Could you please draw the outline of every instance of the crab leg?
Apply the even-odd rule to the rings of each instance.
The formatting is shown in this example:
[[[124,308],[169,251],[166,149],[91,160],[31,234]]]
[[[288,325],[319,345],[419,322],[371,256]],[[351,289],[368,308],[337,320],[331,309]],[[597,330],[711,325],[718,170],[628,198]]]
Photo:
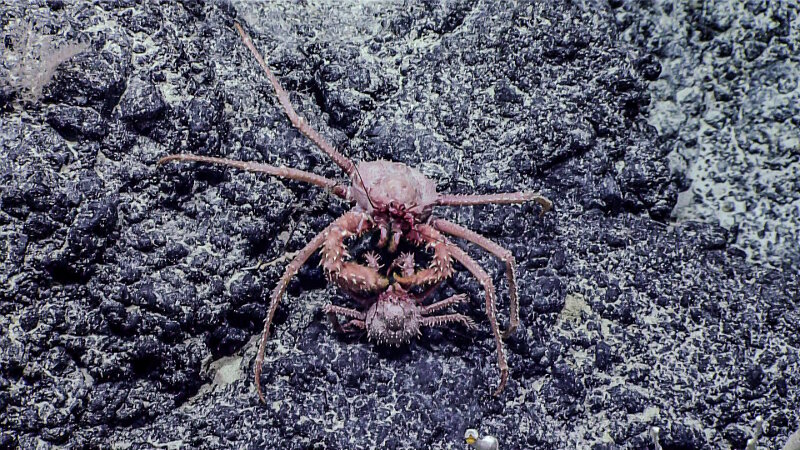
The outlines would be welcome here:
[[[251,172],[265,173],[277,177],[291,179],[312,184],[330,190],[333,194],[347,200],[349,189],[333,180],[308,172],[297,169],[285,167],[278,167],[260,163],[252,162],[240,161],[224,158],[211,157],[188,154],[174,154],[162,158],[158,160],[157,164],[162,164],[173,161],[192,162],[200,162],[228,166]]]
[[[352,318],[359,320],[363,322],[365,319],[365,313],[359,311],[351,308],[342,307],[334,305],[326,305],[323,309],[325,313],[329,313],[337,314]]]
[[[338,333],[343,333],[347,331],[345,328],[352,327],[363,329],[366,327],[365,320],[365,314],[354,309],[331,305],[326,305],[323,309],[332,325]],[[352,318],[343,328],[336,317],[336,316],[337,314]]]
[[[299,116],[290,102],[288,94],[281,85],[279,81],[271,71],[260,53],[259,53],[248,34],[237,21],[234,26],[241,37],[243,42],[252,53],[266,75],[275,91],[279,101],[292,124],[296,128],[319,148],[330,157],[352,178],[355,171],[355,164],[339,152],[311,127],[303,118]]]
[[[516,192],[512,193],[506,193],[479,195],[466,195],[440,194],[435,204],[445,206],[460,206],[490,204],[516,204],[534,201],[540,204],[542,208],[542,214],[552,209],[552,202],[544,196],[534,192]]]
[[[289,264],[283,274],[278,283],[271,293],[271,300],[267,315],[265,319],[254,368],[256,388],[261,401],[265,402],[260,383],[260,379],[265,353],[266,344],[269,334],[269,329],[282,296],[290,280],[294,276],[310,257],[325,241],[329,233],[343,217],[330,224],[327,228],[312,239],[295,257]]]
[[[449,314],[425,317],[421,318],[421,325],[429,327],[436,327],[452,323],[460,323],[467,328],[472,329],[476,328],[474,321],[470,318],[462,314],[454,313],[456,314]]]
[[[510,306],[510,323],[508,329],[502,333],[505,339],[512,334],[518,326],[519,322],[519,309],[518,294],[515,275],[515,268],[516,264],[515,259],[511,252],[485,237],[473,231],[459,225],[443,219],[436,219],[431,223],[436,229],[444,233],[460,238],[464,239],[477,245],[496,256],[505,264],[507,277],[509,286]]]
[[[460,263],[476,277],[486,292],[485,307],[497,348],[498,358],[498,364],[501,374],[500,384],[492,395],[499,395],[504,388],[508,377],[508,365],[496,317],[496,291],[491,278],[466,252],[446,239],[437,229],[430,225],[422,224],[419,228],[419,236],[425,242],[434,247],[434,260],[429,268],[416,273],[419,274],[426,271],[437,270],[440,263],[436,259],[442,254],[442,260],[447,262],[444,268],[449,275],[452,271],[451,257]],[[417,282],[424,283],[427,279],[415,280]],[[402,284],[399,278],[395,276],[395,280]]]
[[[434,327],[456,322],[461,324],[470,329],[477,327],[473,320],[467,316],[455,313],[436,316],[423,317],[421,320],[422,326]],[[427,306],[421,306],[420,311],[423,316],[427,315],[456,304],[465,302],[468,297],[464,294],[458,294],[441,301],[432,304]]]
[[[483,287],[486,293],[486,312],[495,340],[498,357],[498,364],[501,374],[500,383],[492,395],[498,396],[504,388],[508,378],[508,367],[505,353],[495,313],[496,293],[492,280],[486,272],[465,252],[460,248],[451,244],[450,249],[453,258],[460,263],[475,276]]]
[[[427,315],[456,304],[462,303],[467,300],[467,296],[464,294],[457,294],[445,299],[426,306],[421,306],[420,310],[423,315]]]
[[[353,263],[346,263],[342,261],[346,251],[344,239],[348,234],[357,231],[363,214],[350,211],[338,218],[306,245],[289,264],[276,286],[271,293],[271,301],[265,321],[255,364],[255,377],[258,394],[263,402],[264,399],[260,384],[260,378],[265,352],[266,343],[269,335],[269,329],[282,296],[289,282],[315,251],[322,248],[322,264],[332,276],[353,281],[354,286],[363,287],[368,282],[372,283],[372,289],[380,290],[389,284],[387,280],[384,286],[380,280],[384,279],[373,269]],[[342,286],[349,287],[346,283],[342,282]]]

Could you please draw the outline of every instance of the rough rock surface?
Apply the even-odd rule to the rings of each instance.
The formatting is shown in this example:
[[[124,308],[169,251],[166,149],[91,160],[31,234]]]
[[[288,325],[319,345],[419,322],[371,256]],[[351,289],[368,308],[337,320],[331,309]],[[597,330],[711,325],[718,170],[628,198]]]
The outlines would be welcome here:
[[[466,427],[497,436],[504,448],[647,448],[650,426],[660,426],[663,449],[743,448],[758,414],[770,421],[760,445],[776,449],[798,426],[800,406],[798,264],[788,263],[780,271],[748,260],[728,229],[698,221],[669,222],[684,173],[671,172],[667,158],[674,140],[647,123],[652,82],[660,72],[658,57],[623,42],[617,2],[540,2],[507,6],[498,2],[454,1],[341,5],[328,0],[255,6],[252,2],[5,2],[0,14],[3,31],[16,19],[34,20],[53,40],[88,42],[87,51],[61,64],[37,103],[15,100],[14,85],[0,88],[0,412],[0,448],[153,448],[461,448]],[[485,320],[480,286],[462,270],[439,293],[468,292],[472,302],[458,310],[479,321],[476,333],[459,328],[426,331],[418,341],[397,350],[334,335],[320,310],[325,303],[349,301],[326,283],[313,258],[293,282],[278,314],[262,378],[268,404],[257,402],[251,371],[267,298],[289,256],[346,208],[336,198],[304,185],[200,165],[154,166],[158,157],[181,151],[288,165],[335,178],[342,174],[289,124],[267,83],[231,26],[235,18],[245,23],[305,118],[354,160],[386,158],[411,164],[438,181],[440,190],[458,193],[540,189],[554,200],[557,210],[540,218],[532,205],[462,208],[437,212],[506,245],[518,259],[522,327],[508,342],[511,382],[499,398],[488,396],[498,379],[493,341]],[[500,262],[472,248],[470,252],[490,271],[507,299]],[[501,300],[501,322],[507,321],[505,300]]]
[[[669,157],[675,172],[679,173],[685,192],[674,213],[677,220],[700,220],[721,225],[731,233],[732,242],[747,252],[749,258],[780,267],[797,267],[800,263],[800,98],[800,5],[797,1],[739,0],[717,0],[698,2],[657,1],[627,2],[617,13],[617,21],[629,41],[656,56],[662,67],[661,77],[650,85],[653,100],[649,118],[670,150]]]

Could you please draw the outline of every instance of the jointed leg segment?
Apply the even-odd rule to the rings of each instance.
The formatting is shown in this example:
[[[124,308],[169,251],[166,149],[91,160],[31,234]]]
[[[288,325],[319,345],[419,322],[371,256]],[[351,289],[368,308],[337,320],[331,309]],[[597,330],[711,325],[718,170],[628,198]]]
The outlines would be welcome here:
[[[472,329],[476,328],[474,321],[469,317],[462,314],[455,313],[451,314],[447,314],[434,316],[424,317],[421,320],[421,325],[429,327],[436,327],[452,323],[459,323],[468,329]]]
[[[443,219],[436,219],[431,223],[435,228],[444,233],[467,240],[481,247],[499,258],[506,265],[506,275],[509,283],[510,311],[510,324],[507,330],[503,332],[503,337],[506,338],[512,334],[518,326],[519,322],[519,307],[518,296],[515,273],[515,259],[510,251],[473,231],[461,226]]]
[[[496,396],[504,389],[508,376],[508,368],[507,361],[502,341],[502,336],[497,325],[496,312],[496,291],[491,278],[468,254],[459,247],[450,242],[436,229],[432,226],[428,225],[420,225],[419,229],[421,237],[430,243],[435,244],[445,245],[448,256],[447,261],[449,262],[451,257],[460,263],[476,277],[484,289],[486,296],[485,304],[486,312],[495,340],[498,356],[498,364],[501,374],[500,384],[493,394]]]
[[[263,58],[256,48],[248,34],[239,23],[235,23],[235,28],[240,35],[244,43],[251,52],[265,73],[275,91],[279,101],[284,109],[286,114],[293,125],[297,129],[319,147],[322,151],[330,156],[334,161],[338,165],[352,178],[355,171],[355,164],[339,152],[311,127],[303,118],[298,115],[290,101],[288,94],[281,85],[277,78],[271,71]]]
[[[352,328],[364,329],[366,328],[365,317],[364,313],[351,308],[347,308],[328,304],[323,309],[334,328],[337,332],[342,333],[348,332],[352,330]],[[337,314],[338,314],[352,319],[343,326],[341,326],[337,318]]]
[[[440,301],[433,303],[429,305],[420,307],[422,314],[427,315],[457,304],[466,302],[467,298],[466,294],[457,294]]]
[[[496,292],[491,278],[468,254],[458,247],[453,245],[451,250],[453,258],[460,263],[475,276],[483,287],[486,295],[486,299],[485,303],[486,311],[495,340],[498,357],[498,364],[501,374],[501,379],[499,384],[493,395],[498,396],[504,388],[508,378],[508,368],[507,361],[496,317]]]
[[[349,189],[333,180],[321,176],[313,173],[286,167],[279,167],[261,163],[241,161],[231,159],[187,154],[174,154],[160,159],[157,163],[162,164],[173,161],[188,162],[200,162],[227,166],[251,172],[264,173],[274,176],[309,183],[330,190],[333,194],[345,199],[347,198]]]
[[[533,192],[514,192],[512,193],[507,193],[475,195],[440,194],[436,204],[443,206],[461,206],[491,204],[517,204],[532,201],[539,203],[542,208],[542,214],[552,209],[552,202],[545,197]]]
[[[363,225],[361,213],[348,212],[329,225],[325,230],[313,238],[288,265],[283,275],[271,294],[271,301],[261,338],[255,365],[255,377],[259,397],[264,401],[260,385],[260,376],[262,369],[266,344],[269,334],[269,328],[282,296],[289,282],[315,251],[322,248],[322,259],[321,263],[331,277],[336,278],[339,284],[346,287],[350,286],[354,292],[373,292],[379,291],[388,286],[388,281],[373,269],[369,267],[350,262],[344,261],[346,254],[346,247],[344,241],[348,236],[365,231],[360,229]],[[350,314],[350,317],[359,318]]]
[[[464,294],[459,294],[429,305],[419,307],[423,316],[427,316],[422,318],[422,325],[430,327],[439,326],[456,322],[461,324],[468,328],[475,328],[476,326],[473,320],[467,316],[458,313],[435,316],[428,315],[453,305],[465,302],[468,297]]]
[[[323,243],[329,231],[338,223],[334,222],[312,239],[295,257],[289,264],[283,274],[278,283],[271,293],[271,301],[264,324],[254,368],[256,386],[259,397],[263,403],[265,401],[260,384],[260,379],[265,353],[266,344],[269,334],[269,329],[282,296],[290,280],[313,254]]]

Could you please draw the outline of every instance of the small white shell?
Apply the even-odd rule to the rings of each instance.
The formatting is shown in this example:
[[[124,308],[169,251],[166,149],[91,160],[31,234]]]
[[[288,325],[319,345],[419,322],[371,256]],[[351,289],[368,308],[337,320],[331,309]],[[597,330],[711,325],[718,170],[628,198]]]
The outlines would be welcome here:
[[[499,444],[497,439],[491,435],[487,435],[479,439],[477,430],[473,429],[468,429],[465,434],[465,439],[470,438],[470,437],[477,440],[472,444],[468,444],[473,448],[480,450],[499,450]]]

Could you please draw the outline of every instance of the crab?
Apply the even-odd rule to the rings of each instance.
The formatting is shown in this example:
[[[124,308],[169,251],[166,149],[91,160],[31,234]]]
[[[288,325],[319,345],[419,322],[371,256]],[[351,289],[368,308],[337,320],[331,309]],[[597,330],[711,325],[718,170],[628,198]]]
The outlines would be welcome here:
[[[309,139],[349,177],[350,183],[346,184],[312,173],[288,167],[191,154],[173,154],[160,159],[157,164],[172,162],[194,162],[215,164],[308,183],[315,185],[352,204],[351,209],[332,222],[301,249],[288,265],[271,293],[254,367],[255,383],[259,398],[265,403],[260,380],[270,328],[281,299],[290,281],[314,253],[320,250],[322,266],[329,280],[353,295],[377,298],[365,313],[331,305],[325,308],[333,323],[336,313],[351,318],[349,328],[365,328],[369,336],[379,342],[397,344],[406,341],[418,333],[420,327],[456,322],[471,326],[473,321],[460,314],[428,316],[433,312],[466,300],[465,296],[455,296],[428,306],[418,305],[424,298],[408,292],[413,287],[434,288],[453,274],[453,260],[459,263],[475,276],[485,292],[485,310],[496,346],[500,381],[492,395],[499,395],[507,384],[508,368],[503,342],[519,325],[519,307],[515,271],[515,259],[511,252],[492,241],[464,227],[433,215],[436,206],[461,206],[491,204],[517,204],[533,201],[540,205],[543,213],[552,208],[552,202],[537,192],[520,192],[474,195],[470,194],[458,195],[437,192],[436,183],[416,169],[401,163],[382,160],[355,163],[338,151],[297,114],[286,92],[240,24],[235,22],[235,28],[265,74],[292,125]],[[401,268],[401,273],[381,273],[375,256],[366,265],[350,260],[346,241],[369,232],[379,234],[376,246],[394,255],[403,239],[416,248],[424,247],[432,251],[431,264],[415,272],[405,256],[395,265]],[[446,235],[472,242],[504,262],[510,300],[509,326],[501,332],[496,316],[497,294],[492,278],[472,257],[448,239]]]
[[[377,299],[362,299],[357,294],[353,296],[368,307],[366,313],[355,309],[326,304],[324,309],[335,329],[342,332],[365,330],[368,338],[379,344],[400,346],[407,343],[413,338],[420,336],[422,327],[436,327],[451,323],[460,323],[468,328],[475,328],[474,322],[467,316],[458,313],[439,315],[430,314],[466,301],[468,296],[461,294],[455,295],[429,305],[421,305],[433,291],[433,288],[427,290],[421,295],[412,294],[397,281],[378,294]],[[415,267],[413,253],[403,253],[389,266],[389,270],[395,267],[401,269],[401,276],[406,277],[413,276]],[[364,255],[369,267],[380,270],[379,258],[373,251]],[[336,314],[351,318],[345,326],[340,326]]]

